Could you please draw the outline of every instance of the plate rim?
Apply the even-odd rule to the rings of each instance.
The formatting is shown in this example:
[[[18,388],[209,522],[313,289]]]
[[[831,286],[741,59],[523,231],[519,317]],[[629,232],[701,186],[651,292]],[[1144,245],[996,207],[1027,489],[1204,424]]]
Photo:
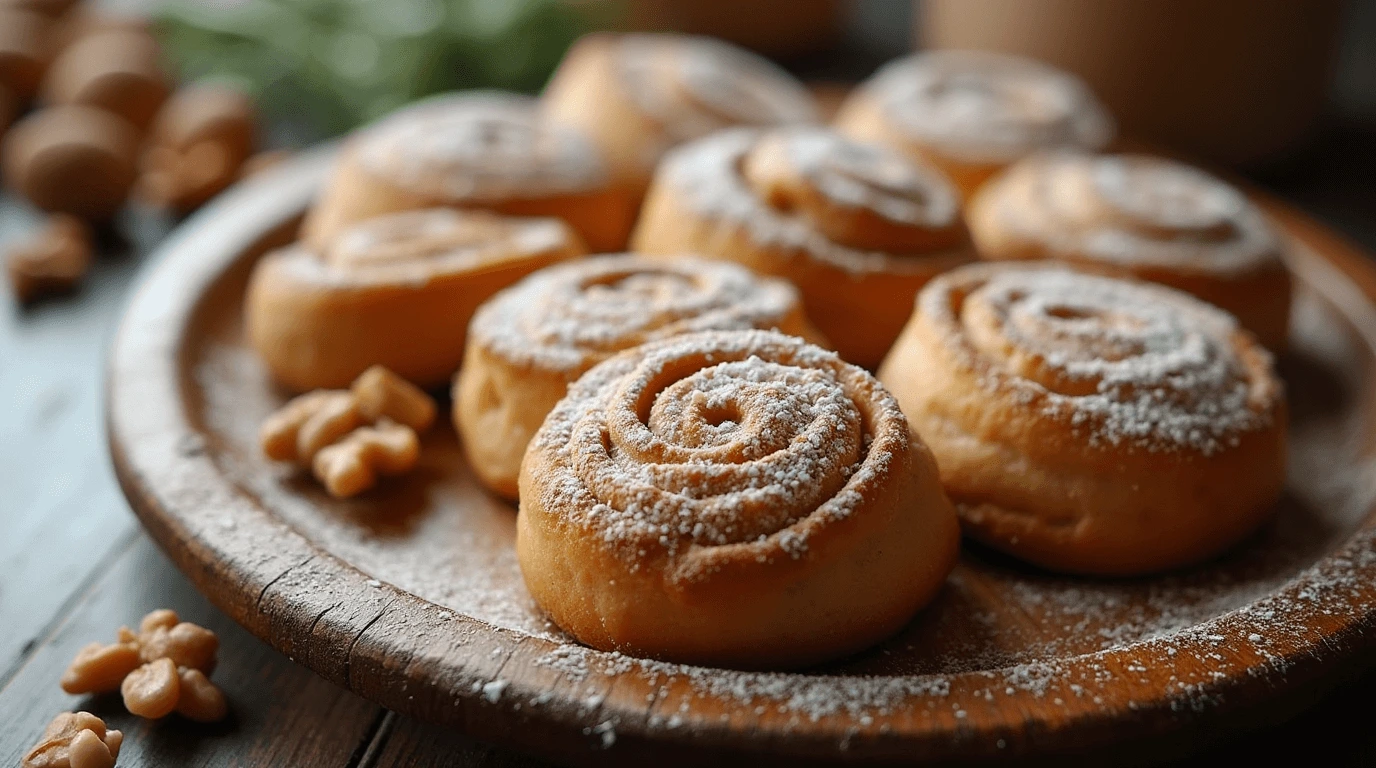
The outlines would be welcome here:
[[[592,668],[577,687],[602,691],[600,702],[566,691],[540,708],[518,705],[574,684],[538,661],[560,645],[457,614],[374,578],[315,545],[292,526],[261,507],[218,466],[182,397],[190,382],[184,343],[206,292],[245,258],[250,246],[297,218],[324,180],[337,147],[327,144],[238,185],[182,224],[151,256],[127,305],[108,357],[105,404],[107,440],[120,488],[145,528],[202,593],[250,632],[324,677],[393,710],[460,727],[476,737],[565,759],[693,762],[708,754],[761,758],[940,759],[1040,754],[1123,743],[1125,720],[1142,740],[1195,727],[1252,696],[1328,685],[1376,646],[1376,521],[1370,513],[1343,543],[1272,595],[1298,596],[1313,571],[1346,556],[1365,585],[1363,611],[1314,619],[1310,626],[1328,625],[1312,641],[1270,658],[1259,655],[1243,671],[1185,694],[1157,690],[1125,711],[1073,700],[1052,708],[1027,691],[967,716],[943,707],[884,723],[831,714],[797,729],[785,717],[755,716],[753,703],[686,712],[678,728],[655,722],[641,688]],[[1304,282],[1328,285],[1325,298],[1344,314],[1364,343],[1376,351],[1376,267],[1359,248],[1276,198],[1252,195],[1294,237],[1304,243],[1291,266]],[[1233,611],[1199,624],[1238,644],[1267,628]],[[1127,669],[1153,640],[1072,657]],[[404,659],[392,655],[386,631],[404,628],[420,639]],[[985,674],[981,671],[940,675],[949,680]],[[456,647],[465,648],[464,662],[454,664]],[[146,407],[160,401],[176,407]]]

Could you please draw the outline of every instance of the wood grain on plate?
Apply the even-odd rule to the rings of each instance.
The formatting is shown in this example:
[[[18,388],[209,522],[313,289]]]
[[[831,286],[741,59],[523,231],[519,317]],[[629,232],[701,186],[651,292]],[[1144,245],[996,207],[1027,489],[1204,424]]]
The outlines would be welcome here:
[[[1354,250],[1275,202],[1267,206],[1300,242],[1294,265],[1301,285],[1292,350],[1281,363],[1292,398],[1292,470],[1287,492],[1271,524],[1221,560],[1190,571],[1149,579],[1110,581],[1063,578],[1031,569],[971,546],[941,596],[895,639],[847,661],[797,673],[750,673],[682,667],[590,651],[568,642],[536,612],[522,586],[513,552],[514,510],[482,492],[464,467],[451,432],[429,436],[421,471],[356,501],[333,501],[306,479],[261,458],[254,443],[258,423],[284,399],[242,340],[241,293],[255,255],[286,241],[329,164],[321,151],[244,185],[181,229],[137,293],[119,332],[110,365],[109,428],[117,475],[145,526],[200,589],[243,626],[325,677],[385,706],[495,741],[587,763],[694,763],[711,754],[761,758],[938,759],[1050,754],[1111,746],[1125,756],[1146,760],[1298,707],[1367,656],[1376,609],[1376,531],[1369,520],[1376,488],[1370,445],[1376,273]]]

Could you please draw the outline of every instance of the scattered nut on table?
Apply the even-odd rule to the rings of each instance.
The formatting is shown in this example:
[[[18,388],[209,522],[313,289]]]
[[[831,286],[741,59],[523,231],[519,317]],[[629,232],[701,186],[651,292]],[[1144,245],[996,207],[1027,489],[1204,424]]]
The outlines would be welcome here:
[[[47,35],[52,22],[47,16],[29,9],[0,6],[0,86],[14,95],[18,107],[24,105],[36,92],[48,66]]]
[[[134,181],[140,136],[136,128],[118,115],[84,105],[52,106],[32,113],[11,127],[3,141],[3,168],[6,184],[42,210],[69,213],[90,221],[110,220],[124,204]]]
[[[147,202],[181,211],[188,211],[202,204],[237,180],[254,147],[256,114],[252,100],[242,91],[224,84],[204,83],[189,86],[177,91],[162,108],[153,124],[141,162],[141,174],[138,184],[138,196]]]
[[[82,648],[62,677],[60,683],[64,691],[73,695],[105,693],[119,690],[121,684],[128,675],[144,663],[140,656],[139,646],[135,643],[121,642],[108,645],[94,642]]]
[[[41,100],[49,104],[81,104],[102,109],[123,118],[142,131],[148,126],[167,97],[170,89],[165,75],[159,65],[158,45],[149,31],[133,28],[112,27],[93,29],[75,39],[52,61],[42,85]]]
[[[197,722],[212,722],[223,718],[228,711],[224,694],[206,677],[216,666],[219,641],[214,632],[195,624],[182,621],[175,611],[162,609],[148,613],[141,621],[137,634],[126,627],[120,627],[114,644],[92,643],[80,650],[61,680],[62,689],[71,694],[87,694],[120,691],[130,713],[156,720],[175,711]]]
[[[41,740],[24,755],[21,764],[22,768],[112,768],[115,764],[124,736],[119,730],[108,729],[101,719],[87,712],[63,712],[53,719],[46,729]]]
[[[144,664],[123,679],[120,690],[126,708],[130,713],[149,719],[161,719],[176,710],[181,695],[179,672],[175,663],[168,657]]]
[[[179,667],[195,669],[208,674],[214,671],[219,644],[218,637],[211,631],[193,623],[180,621],[175,612],[166,609],[149,614],[141,624],[139,637],[140,655],[143,661],[150,662],[165,658],[170,659]]]
[[[358,377],[348,390],[318,390],[296,397],[265,420],[260,431],[260,444],[265,455],[274,460],[295,462],[309,468],[330,494],[342,498],[360,494],[376,484],[380,476],[406,474],[419,462],[419,433],[434,424],[437,408],[432,398],[415,385],[383,367],[373,366]]]
[[[207,723],[220,721],[227,716],[228,708],[226,699],[222,691],[212,683],[202,671],[192,668],[180,668],[178,672],[179,680],[179,696],[175,712],[195,722]]]
[[[59,214],[50,218],[46,225],[29,240],[15,245],[6,253],[6,271],[14,294],[21,303],[28,303],[44,296],[66,292],[76,287],[88,271],[92,258],[92,246],[90,233],[84,223],[72,216]]]

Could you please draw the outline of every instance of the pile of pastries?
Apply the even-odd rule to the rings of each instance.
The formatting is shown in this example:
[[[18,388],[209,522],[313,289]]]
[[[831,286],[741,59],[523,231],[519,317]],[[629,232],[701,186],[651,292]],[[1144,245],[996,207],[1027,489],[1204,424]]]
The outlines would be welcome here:
[[[1146,574],[1186,566],[1222,553],[1265,521],[1284,485],[1287,399],[1270,354],[1285,345],[1291,290],[1282,237],[1240,191],[1205,172],[1162,157],[1114,153],[1114,121],[1080,80],[1035,62],[986,54],[930,51],[890,63],[850,95],[827,124],[805,86],[766,60],[716,40],[673,35],[595,35],[576,43],[540,99],[490,91],[443,95],[401,110],[349,138],[296,243],[260,260],[246,294],[247,333],[276,380],[297,391],[341,387],[380,364],[424,389],[452,386],[453,420],[472,471],[493,493],[519,502],[517,551],[529,592],[558,625],[592,647],[686,662],[753,667],[801,666],[858,651],[894,633],[935,595],[957,560],[961,534],[1048,570],[1095,576]]]

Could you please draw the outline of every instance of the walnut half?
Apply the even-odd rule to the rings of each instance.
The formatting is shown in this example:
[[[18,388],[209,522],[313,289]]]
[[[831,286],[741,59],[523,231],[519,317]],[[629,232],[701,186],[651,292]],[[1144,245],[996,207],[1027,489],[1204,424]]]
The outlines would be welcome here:
[[[375,426],[356,429],[342,440],[321,450],[315,457],[312,466],[315,476],[334,497],[345,498],[359,494],[375,485],[380,475],[399,475],[410,471],[417,464],[419,457],[419,441],[415,431],[404,425],[384,420]]]
[[[47,727],[41,740],[24,755],[21,764],[22,768],[113,768],[123,740],[123,734],[117,730],[108,729],[101,719],[87,712],[64,712],[55,717]]]
[[[7,273],[16,299],[26,304],[48,295],[67,292],[75,288],[89,270],[92,257],[92,246],[90,234],[86,225],[74,216],[59,214],[51,217],[46,225],[30,240],[11,247],[6,256]]]
[[[150,719],[161,718],[175,711],[192,720],[209,722],[224,718],[228,708],[223,694],[206,677],[216,665],[219,642],[214,632],[195,624],[182,621],[174,610],[160,609],[149,613],[141,620],[137,634],[126,627],[120,628],[116,642],[107,646],[94,642],[81,649],[61,679],[62,689],[73,694],[102,693],[119,690],[129,712]]]
[[[318,390],[296,397],[265,420],[260,431],[260,444],[265,455],[275,460],[295,462],[309,467],[328,492],[339,498],[354,496],[374,486],[380,476],[405,474],[415,467],[419,459],[419,432],[430,428],[436,417],[436,404],[424,391],[382,366],[372,366],[354,381],[350,390]]]

